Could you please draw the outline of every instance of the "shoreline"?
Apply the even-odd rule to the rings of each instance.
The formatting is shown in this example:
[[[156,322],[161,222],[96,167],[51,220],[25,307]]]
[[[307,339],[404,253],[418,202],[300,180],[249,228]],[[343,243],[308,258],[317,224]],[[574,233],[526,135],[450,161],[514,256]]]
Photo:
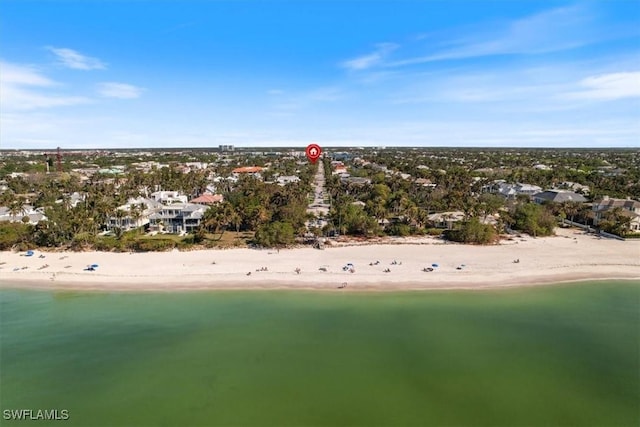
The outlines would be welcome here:
[[[150,292],[221,290],[296,290],[350,292],[378,292],[444,290],[493,290],[587,281],[612,280],[640,281],[640,241],[622,241],[602,239],[574,230],[559,229],[557,236],[540,238],[524,237],[515,242],[489,246],[475,246],[456,244],[443,244],[435,239],[426,239],[417,245],[411,242],[330,247],[324,250],[305,248],[274,250],[237,249],[134,253],[86,252],[35,252],[34,256],[26,257],[19,253],[0,252],[0,289],[27,289],[79,291]],[[97,264],[95,271],[85,271],[86,265]],[[424,272],[431,266],[433,271]]]
[[[209,291],[213,292],[262,291],[270,292],[275,291],[327,292],[334,293],[382,293],[409,292],[468,291],[483,292],[563,285],[578,285],[582,283],[600,282],[605,281],[628,282],[632,284],[636,281],[640,286],[640,276],[635,277],[585,277],[565,279],[551,277],[546,280],[514,283],[506,282],[501,284],[491,283],[456,283],[424,285],[420,283],[381,283],[377,285],[355,284],[347,288],[330,287],[323,283],[307,284],[301,286],[294,283],[285,284],[281,283],[262,286],[256,284],[248,286],[235,283],[204,284],[195,283],[187,286],[143,286],[133,283],[81,285],[71,282],[59,282],[53,283],[25,281],[21,281],[13,285],[0,285],[0,290],[66,291],[70,292],[123,293],[162,293],[185,292],[200,292]]]

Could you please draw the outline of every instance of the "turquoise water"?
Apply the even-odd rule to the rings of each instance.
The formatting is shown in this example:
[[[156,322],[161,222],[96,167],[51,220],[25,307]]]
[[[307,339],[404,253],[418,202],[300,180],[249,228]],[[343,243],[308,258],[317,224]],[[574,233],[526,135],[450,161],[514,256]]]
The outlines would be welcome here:
[[[526,426],[543,425],[636,426],[640,424],[640,283],[606,282],[482,292],[335,293],[277,291],[154,293],[95,293],[0,290],[0,409],[68,409],[69,421],[0,421],[1,425],[137,426],[286,425],[389,425]]]

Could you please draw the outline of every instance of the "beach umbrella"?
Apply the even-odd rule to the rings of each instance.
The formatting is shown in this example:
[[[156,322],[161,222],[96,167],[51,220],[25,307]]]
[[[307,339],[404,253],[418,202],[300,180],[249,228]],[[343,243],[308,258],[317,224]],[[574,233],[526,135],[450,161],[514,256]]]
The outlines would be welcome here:
[[[440,266],[438,265],[440,264],[434,263],[433,262],[432,267],[436,268]]]
[[[92,264],[91,267],[94,268],[98,268],[99,267],[98,264]]]
[[[34,251],[30,250],[29,249],[26,253],[26,256],[32,256],[34,255]]]

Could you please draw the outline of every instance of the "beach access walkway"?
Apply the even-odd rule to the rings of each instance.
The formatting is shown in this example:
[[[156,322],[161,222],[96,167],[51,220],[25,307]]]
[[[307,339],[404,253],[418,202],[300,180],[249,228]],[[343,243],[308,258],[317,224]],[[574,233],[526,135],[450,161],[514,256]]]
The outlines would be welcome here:
[[[307,228],[314,227],[322,228],[327,223],[325,219],[329,213],[330,207],[330,203],[325,203],[326,193],[325,185],[326,185],[325,173],[324,168],[322,163],[318,163],[318,167],[313,184],[313,200],[308,204],[307,212],[312,214],[317,218],[307,223]]]

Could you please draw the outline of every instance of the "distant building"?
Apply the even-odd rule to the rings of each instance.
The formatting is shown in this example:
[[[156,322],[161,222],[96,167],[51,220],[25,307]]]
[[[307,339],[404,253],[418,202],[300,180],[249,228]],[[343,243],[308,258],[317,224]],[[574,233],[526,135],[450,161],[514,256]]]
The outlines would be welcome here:
[[[219,151],[224,152],[231,152],[235,151],[235,149],[234,145],[219,145]]]
[[[559,203],[568,202],[572,202],[583,203],[587,201],[585,197],[579,194],[570,191],[560,190],[549,190],[540,192],[533,195],[532,198],[535,203],[541,204],[546,202]]]
[[[352,154],[351,154],[347,152],[333,152],[335,153],[331,153],[331,158],[334,160],[346,161],[351,159],[353,157]]]
[[[263,168],[259,166],[247,166],[245,167],[240,167],[233,169],[232,173],[237,174],[245,173],[249,174],[253,174],[262,172]]]
[[[300,182],[300,178],[297,176],[279,176],[276,180],[279,185],[283,186],[287,184]]]
[[[360,177],[343,177],[345,178],[341,178],[341,182],[354,185],[366,185],[371,184],[371,180],[370,178]]]
[[[415,184],[420,186],[425,187],[435,188],[436,186],[430,179],[424,178],[418,178],[415,180]]]

